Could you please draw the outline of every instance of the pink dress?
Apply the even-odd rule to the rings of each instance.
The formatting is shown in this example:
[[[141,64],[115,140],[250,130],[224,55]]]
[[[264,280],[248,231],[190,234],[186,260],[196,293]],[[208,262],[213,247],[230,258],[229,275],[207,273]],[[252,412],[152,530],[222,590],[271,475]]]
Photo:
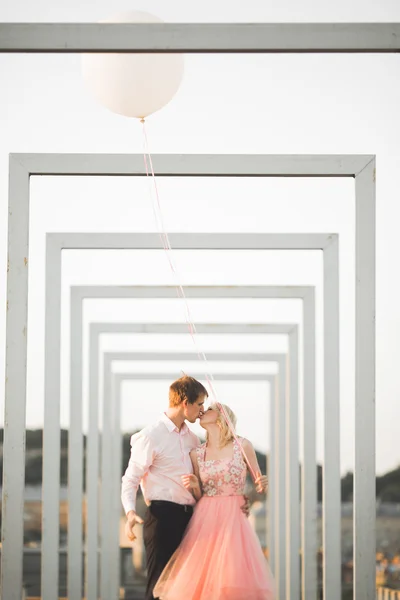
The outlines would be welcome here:
[[[257,537],[241,509],[244,503],[243,496],[247,469],[238,444],[234,442],[233,457],[229,459],[205,460],[206,449],[205,444],[196,449],[203,492],[203,496],[197,504],[193,515],[181,544],[165,568],[159,579],[153,592],[154,597],[164,600],[272,600],[275,596],[272,576]]]

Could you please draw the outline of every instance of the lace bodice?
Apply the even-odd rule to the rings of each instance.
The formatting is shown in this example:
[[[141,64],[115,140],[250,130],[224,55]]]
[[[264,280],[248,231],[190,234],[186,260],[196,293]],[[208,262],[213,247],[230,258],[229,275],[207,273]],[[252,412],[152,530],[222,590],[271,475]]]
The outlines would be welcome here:
[[[238,444],[235,440],[233,443],[233,454],[232,458],[213,460],[205,460],[206,450],[206,443],[196,449],[199,468],[199,472],[204,495],[209,497],[216,496],[224,496],[243,495],[245,486],[247,469]]]

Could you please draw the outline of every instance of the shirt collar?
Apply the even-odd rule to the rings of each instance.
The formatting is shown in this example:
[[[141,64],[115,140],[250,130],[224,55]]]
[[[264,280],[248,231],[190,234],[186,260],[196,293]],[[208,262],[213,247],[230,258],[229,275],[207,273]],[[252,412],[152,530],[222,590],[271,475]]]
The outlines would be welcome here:
[[[161,417],[161,420],[165,425],[170,433],[174,431],[179,433],[182,435],[188,434],[189,430],[189,429],[185,422],[184,422],[180,431],[177,427],[168,416],[164,413],[163,413]]]

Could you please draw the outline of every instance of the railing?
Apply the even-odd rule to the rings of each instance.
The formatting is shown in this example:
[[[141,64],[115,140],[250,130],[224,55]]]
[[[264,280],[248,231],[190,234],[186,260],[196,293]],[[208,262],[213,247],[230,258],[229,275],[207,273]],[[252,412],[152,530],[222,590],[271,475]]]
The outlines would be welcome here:
[[[378,587],[377,590],[376,600],[400,600],[400,590],[395,590],[388,588],[382,587]]]

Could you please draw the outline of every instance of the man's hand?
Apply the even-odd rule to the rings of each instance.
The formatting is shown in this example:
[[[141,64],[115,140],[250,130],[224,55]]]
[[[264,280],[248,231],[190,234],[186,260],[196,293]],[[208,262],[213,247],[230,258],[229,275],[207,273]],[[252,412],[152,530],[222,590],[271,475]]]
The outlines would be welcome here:
[[[127,513],[127,521],[125,525],[125,533],[129,540],[133,542],[136,538],[136,536],[134,533],[133,529],[136,524],[143,524],[143,519],[138,515],[137,515],[135,511],[132,510]]]
[[[241,509],[245,516],[248,517],[250,513],[250,502],[249,497],[245,495],[244,498],[245,502],[246,503],[242,505]]]
[[[266,492],[268,488],[268,479],[266,476],[258,475],[258,476],[255,480],[256,492],[261,493]]]
[[[196,475],[192,474],[182,475],[182,482],[185,488],[189,490],[200,488],[199,480],[198,479]]]

